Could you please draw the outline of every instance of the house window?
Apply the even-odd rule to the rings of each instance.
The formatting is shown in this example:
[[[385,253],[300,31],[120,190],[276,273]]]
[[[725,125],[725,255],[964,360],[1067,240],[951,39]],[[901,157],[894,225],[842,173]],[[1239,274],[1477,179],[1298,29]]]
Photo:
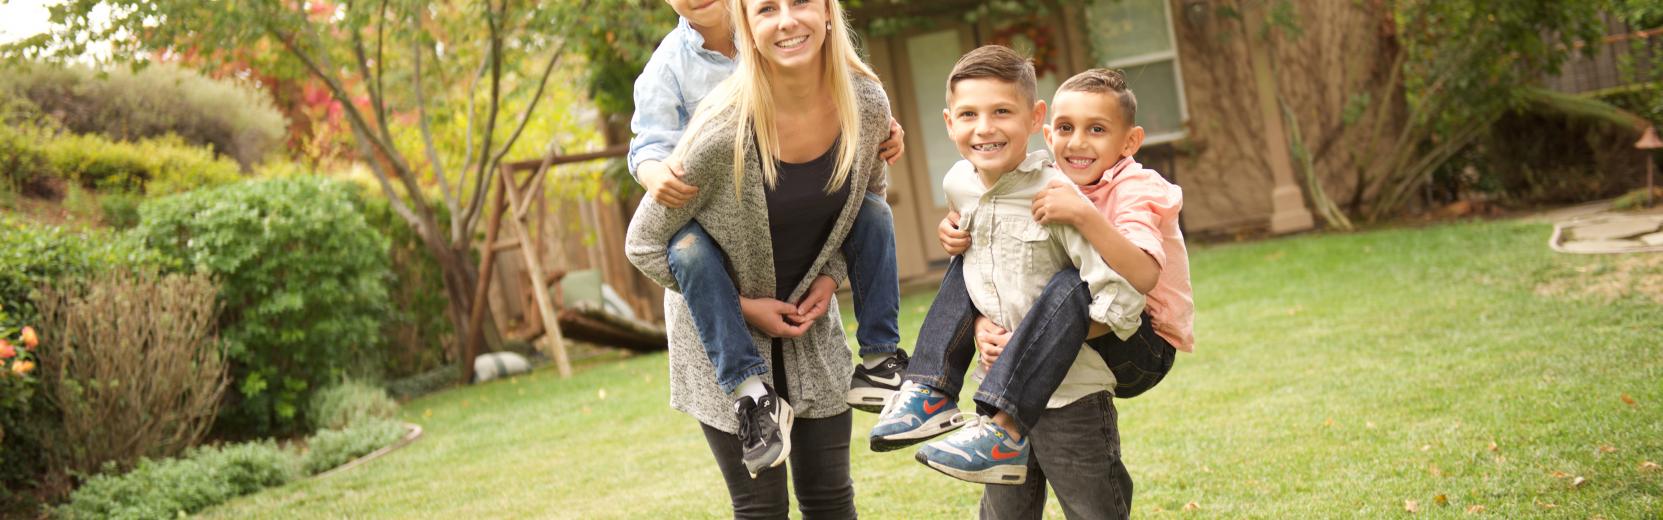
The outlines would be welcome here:
[[[1185,134],[1184,123],[1188,118],[1169,2],[1165,0],[1116,0],[1094,2],[1087,10],[1087,22],[1093,50],[1101,66],[1123,69],[1138,101],[1137,120],[1147,133],[1146,144],[1157,144],[1181,139]]]

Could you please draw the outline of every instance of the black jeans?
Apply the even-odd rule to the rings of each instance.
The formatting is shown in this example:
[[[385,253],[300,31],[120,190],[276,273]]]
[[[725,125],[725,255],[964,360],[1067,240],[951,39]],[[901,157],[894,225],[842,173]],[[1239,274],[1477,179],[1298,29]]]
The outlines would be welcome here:
[[[1038,425],[1030,430],[1029,437],[1032,449],[1027,480],[1018,486],[992,485],[985,486],[980,508],[982,519],[1001,519],[1037,520],[1043,517],[1047,481],[1055,492],[1066,517],[1070,519],[1123,519],[1129,517],[1133,492],[1133,482],[1121,457],[1116,411],[1109,392],[1098,392],[1081,398],[1065,407],[1044,411]]]
[[[820,419],[796,418],[791,434],[792,449],[787,465],[763,471],[753,480],[742,462],[742,448],[738,437],[701,423],[701,427],[726,482],[736,519],[788,519],[790,500],[787,486],[788,468],[795,472],[790,474],[804,519],[856,519],[853,484],[850,475],[850,443],[852,423],[852,413],[847,411],[836,416]]]
[[[1033,429],[1050,398],[1068,372],[1082,344],[1087,344],[1100,354],[1121,383],[1117,385],[1116,395],[1127,397],[1138,395],[1159,382],[1170,369],[1176,349],[1155,333],[1146,314],[1136,334],[1123,341],[1111,333],[1086,342],[1090,293],[1074,268],[1065,268],[1054,275],[1021,323],[1016,327],[1008,344],[983,381],[975,395],[978,411],[988,416],[1002,410],[1011,415],[1026,429]],[[961,257],[953,259],[921,328],[906,377],[956,397],[974,356],[974,321],[978,314],[963,281]]]

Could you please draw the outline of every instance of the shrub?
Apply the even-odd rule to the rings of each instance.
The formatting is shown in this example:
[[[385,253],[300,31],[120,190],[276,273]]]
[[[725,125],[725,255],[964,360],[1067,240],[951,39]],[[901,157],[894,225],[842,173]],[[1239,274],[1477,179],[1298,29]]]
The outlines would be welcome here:
[[[140,209],[141,224],[132,231],[160,253],[214,275],[221,284],[219,299],[222,309],[219,329],[237,391],[222,414],[220,424],[228,433],[265,434],[291,431],[304,424],[299,416],[311,393],[328,382],[341,380],[347,366],[370,354],[381,342],[380,325],[387,312],[386,240],[367,225],[341,185],[317,177],[250,181],[147,201]]]
[[[167,261],[124,236],[98,232],[83,234],[69,233],[55,227],[33,225],[0,214],[0,316],[0,328],[19,327],[24,324],[35,324],[39,339],[48,345],[38,347],[44,355],[55,333],[41,327],[34,301],[37,287],[69,278],[88,276],[107,269],[166,267]],[[15,511],[28,499],[26,491],[44,484],[51,487],[42,477],[47,474],[47,457],[43,456],[62,434],[60,415],[42,393],[34,390],[39,379],[31,377],[0,380],[0,429],[5,432],[0,444],[0,511]],[[41,370],[37,364],[36,377]]]
[[[52,175],[52,168],[47,154],[38,146],[34,129],[27,126],[16,127],[6,124],[0,124],[0,187],[15,193],[39,194],[39,182]]]
[[[322,390],[313,395],[308,412],[308,417],[315,430],[335,430],[376,419],[389,419],[397,413],[398,406],[382,388],[351,380],[344,383]]]
[[[447,353],[459,351],[450,318],[447,314],[447,303],[439,266],[408,224],[394,213],[386,199],[378,193],[366,194],[360,188],[357,192],[362,203],[366,220],[389,239],[388,257],[395,282],[390,286],[389,297],[394,311],[385,324],[383,333],[390,341],[380,360],[385,375],[390,378],[402,378],[441,366],[447,361]],[[439,222],[444,223],[450,220],[443,204],[433,206]]]
[[[73,133],[98,134],[117,141],[134,141],[174,134],[197,146],[210,146],[215,153],[231,157],[244,169],[250,169],[280,145],[286,136],[285,118],[260,91],[228,81],[213,80],[169,64],[154,64],[136,72],[125,68],[97,71],[81,67],[64,68],[46,65],[20,65],[0,75],[0,97],[26,98],[34,111],[51,116]]]
[[[268,441],[194,450],[182,458],[157,461],[142,458],[133,471],[122,475],[109,474],[93,477],[72,494],[69,502],[55,510],[63,518],[171,518],[180,517],[236,497],[289,482],[299,475],[296,456]]]
[[[316,474],[333,468],[384,447],[390,445],[405,434],[406,430],[401,422],[385,419],[377,419],[356,424],[341,430],[322,430],[307,439],[307,451],[302,457],[301,467],[309,474]]]
[[[115,271],[45,289],[38,302],[45,328],[55,335],[44,358],[43,391],[62,413],[64,434],[51,452],[57,463],[71,472],[89,473],[111,461],[124,468],[140,457],[170,457],[199,442],[211,424],[227,384],[226,371],[214,340],[216,285],[204,274],[162,276],[152,272]]]
[[[460,367],[454,366],[440,366],[418,374],[391,381],[388,385],[388,391],[397,400],[404,401],[439,391],[457,384]]]
[[[241,178],[236,164],[216,157],[207,149],[189,145],[179,138],[172,136],[135,142],[116,142],[97,135],[80,135],[66,134],[49,139],[42,146],[50,160],[52,170],[57,176],[74,181],[85,187],[106,192],[145,193],[152,195],[163,195],[234,182]]]
[[[138,208],[143,199],[137,195],[122,193],[107,193],[98,197],[98,203],[104,224],[118,230],[130,229],[138,224],[139,220]]]

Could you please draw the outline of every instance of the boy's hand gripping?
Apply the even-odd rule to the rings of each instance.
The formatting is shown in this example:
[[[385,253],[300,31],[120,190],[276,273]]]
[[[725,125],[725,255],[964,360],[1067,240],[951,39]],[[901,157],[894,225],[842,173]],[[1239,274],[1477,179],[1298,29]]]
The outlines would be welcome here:
[[[968,232],[959,229],[958,225],[961,215],[956,211],[951,211],[943,219],[938,226],[938,238],[944,250],[950,255],[960,255],[970,246],[970,237]]]
[[[1011,340],[1012,333],[994,323],[985,316],[978,316],[975,323],[975,344],[980,355],[979,360],[984,373],[990,371],[1007,344]]]
[[[888,138],[879,145],[879,158],[884,161],[887,165],[893,165],[899,158],[904,150],[904,139],[905,133],[901,126],[892,118],[890,121],[890,132]]]
[[[649,160],[642,163],[638,169],[639,180],[646,189],[649,196],[665,207],[672,208],[680,208],[692,199],[700,189],[684,182],[682,178],[685,174],[681,163],[677,160],[657,161]]]
[[[1096,214],[1096,210],[1089,201],[1081,197],[1073,185],[1059,180],[1053,180],[1035,196],[1031,206],[1034,220],[1041,224],[1060,224],[1078,227],[1085,217]]]

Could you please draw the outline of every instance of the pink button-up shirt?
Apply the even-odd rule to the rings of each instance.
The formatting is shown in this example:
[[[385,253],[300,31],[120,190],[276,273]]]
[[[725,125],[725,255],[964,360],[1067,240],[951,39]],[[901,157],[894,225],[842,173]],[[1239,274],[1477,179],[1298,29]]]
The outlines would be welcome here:
[[[1193,300],[1186,246],[1179,225],[1179,213],[1182,207],[1182,189],[1168,182],[1153,170],[1145,168],[1130,157],[1125,157],[1105,172],[1103,178],[1091,185],[1080,186],[1081,190],[1108,219],[1111,225],[1136,246],[1149,253],[1161,267],[1161,274],[1155,286],[1147,295],[1147,307],[1155,332],[1180,351],[1193,352]]]

